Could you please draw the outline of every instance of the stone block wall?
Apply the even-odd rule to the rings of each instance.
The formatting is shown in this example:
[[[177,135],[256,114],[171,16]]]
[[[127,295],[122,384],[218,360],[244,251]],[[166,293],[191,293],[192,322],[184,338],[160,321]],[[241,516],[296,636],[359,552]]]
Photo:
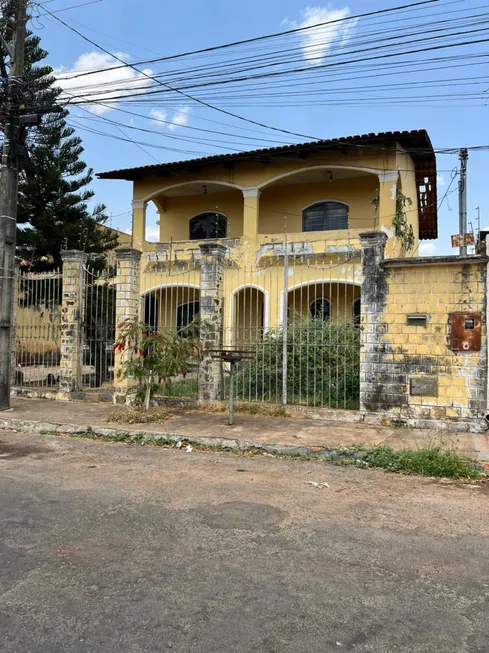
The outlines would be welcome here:
[[[384,412],[404,418],[415,418],[431,420],[484,420],[487,407],[486,378],[487,370],[486,283],[487,258],[476,256],[461,259],[456,256],[381,260],[384,241],[382,234],[363,234],[362,340],[361,363],[361,405],[365,412]],[[458,335],[459,342],[454,342],[452,337]]]

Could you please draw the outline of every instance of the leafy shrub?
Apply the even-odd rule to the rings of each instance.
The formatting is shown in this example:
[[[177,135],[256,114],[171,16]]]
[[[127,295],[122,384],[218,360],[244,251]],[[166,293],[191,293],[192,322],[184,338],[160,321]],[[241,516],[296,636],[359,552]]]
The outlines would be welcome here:
[[[287,332],[287,385],[288,403],[345,408],[358,408],[359,396],[360,334],[357,326],[347,323],[328,321],[318,318],[297,316],[290,321]],[[244,400],[252,400],[280,402],[282,398],[283,358],[284,333],[282,329],[270,329],[264,335],[262,340],[256,347],[256,354],[252,360],[244,362],[235,378],[236,396]]]
[[[186,376],[190,363],[201,355],[201,346],[198,338],[188,337],[182,337],[177,332],[170,329],[158,331],[137,320],[128,319],[119,325],[117,339],[114,346],[114,350],[124,352],[120,373],[120,377],[124,379],[133,379],[137,382],[136,396],[139,401],[147,400],[164,384],[171,383],[171,377],[179,375]]]

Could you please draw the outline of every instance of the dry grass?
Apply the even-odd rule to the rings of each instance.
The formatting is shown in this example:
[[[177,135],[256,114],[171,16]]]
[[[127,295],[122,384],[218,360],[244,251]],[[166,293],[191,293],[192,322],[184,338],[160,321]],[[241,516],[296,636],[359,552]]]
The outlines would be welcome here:
[[[234,403],[234,410],[235,414],[269,417],[279,417],[286,418],[292,416],[288,410],[283,406],[278,405],[238,401]],[[228,413],[229,409],[229,406],[227,402],[215,402],[198,410],[209,413]]]
[[[106,415],[105,421],[112,423],[129,424],[152,423],[166,423],[173,415],[163,408],[159,407],[151,408],[148,412],[138,406],[133,408],[127,408],[123,410],[114,411]]]

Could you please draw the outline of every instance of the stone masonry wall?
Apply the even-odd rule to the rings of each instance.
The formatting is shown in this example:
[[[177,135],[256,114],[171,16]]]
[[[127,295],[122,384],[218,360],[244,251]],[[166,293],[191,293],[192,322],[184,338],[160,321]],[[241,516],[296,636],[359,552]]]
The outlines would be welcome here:
[[[379,260],[382,244],[378,237],[371,234],[365,234],[362,242],[363,250],[364,277],[362,298],[361,404],[364,411],[389,413],[402,419],[412,417],[441,420],[482,420],[486,413],[486,371],[487,367],[486,338],[486,272],[487,260],[483,257],[472,257],[462,260],[457,257]],[[452,316],[460,317],[462,326],[469,325],[473,315],[476,326],[480,320],[480,347],[477,351],[455,350],[456,345],[452,346],[452,330],[459,330],[453,323]],[[425,319],[425,324],[415,324]]]

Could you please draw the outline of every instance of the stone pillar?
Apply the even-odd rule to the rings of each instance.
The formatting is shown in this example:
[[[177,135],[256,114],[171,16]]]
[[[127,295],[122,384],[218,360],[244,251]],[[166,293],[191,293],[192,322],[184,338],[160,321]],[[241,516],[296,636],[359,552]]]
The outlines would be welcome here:
[[[389,241],[385,252],[387,256],[395,256],[399,254],[400,248],[396,246],[396,242],[392,224],[396,211],[397,184],[398,180],[398,170],[388,170],[378,174],[379,182],[378,203],[377,222],[375,229],[381,231],[390,232]]]
[[[200,365],[198,382],[199,388],[199,402],[205,402],[223,399],[222,368],[221,362],[211,357],[210,350],[222,348],[223,339],[223,287],[225,247],[213,242],[200,244],[201,256],[200,308],[200,333],[203,350],[203,357]]]
[[[387,282],[386,273],[382,265],[388,235],[382,232],[371,231],[359,235],[362,251],[362,272],[361,309],[361,340],[360,363],[360,398],[361,410],[374,411],[378,409],[382,402],[382,389],[385,379],[379,378],[378,367],[382,337],[386,330],[386,326],[382,321],[387,292]]]
[[[116,341],[118,337],[119,325],[127,319],[139,319],[140,295],[140,266],[141,252],[131,248],[125,247],[118,247],[115,251],[117,263],[116,286]],[[114,385],[116,389],[125,389],[133,384],[128,380],[121,380],[120,373],[126,352],[122,352],[116,351],[114,358]]]
[[[146,231],[146,210],[147,202],[143,200],[132,200],[132,248],[139,251],[142,251],[146,238],[145,239]]]
[[[257,240],[259,225],[259,208],[260,190],[255,188],[242,190],[244,199],[243,218],[243,235],[244,239],[253,242]]]
[[[82,377],[83,355],[83,336],[82,331],[85,283],[85,268],[88,258],[86,253],[76,250],[66,250],[61,253],[63,265],[61,325],[60,393],[67,399],[71,392],[80,390]]]

